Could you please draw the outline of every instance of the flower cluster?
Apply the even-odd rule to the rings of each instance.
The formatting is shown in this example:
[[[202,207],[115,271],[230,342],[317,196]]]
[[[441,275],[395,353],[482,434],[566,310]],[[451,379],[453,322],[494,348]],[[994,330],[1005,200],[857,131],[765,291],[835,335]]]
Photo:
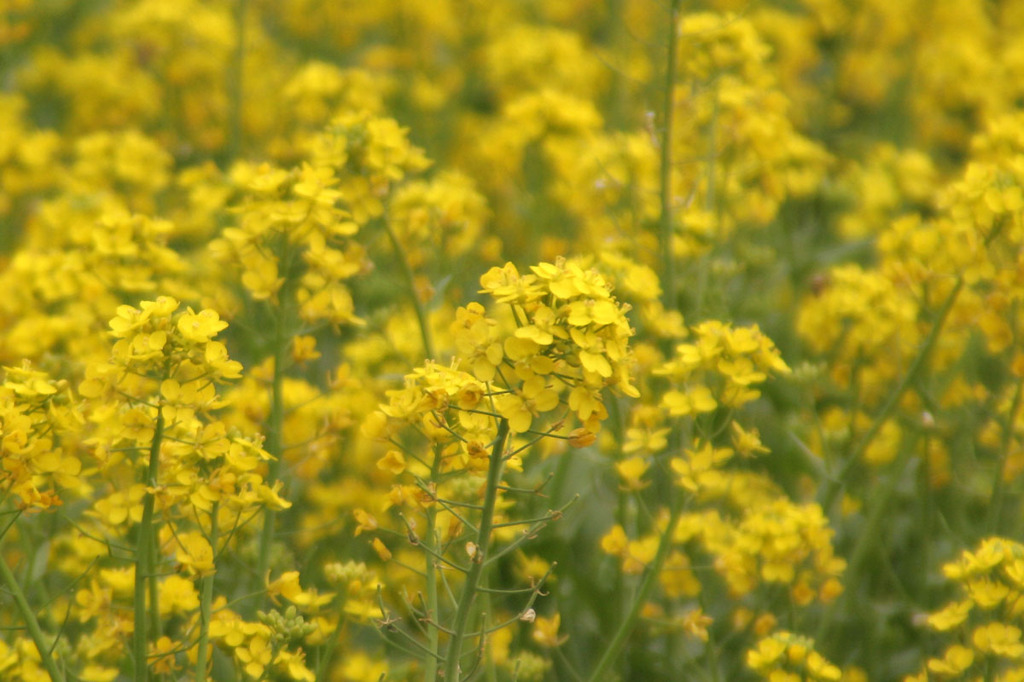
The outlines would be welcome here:
[[[367,220],[380,216],[383,208],[380,198],[388,193],[389,186],[411,172],[423,169],[426,163],[419,150],[409,144],[402,129],[391,119],[349,114],[332,122],[326,130],[308,140],[308,161],[290,171],[267,164],[236,166],[231,176],[245,197],[238,209],[242,217],[239,226],[228,228],[209,246],[217,260],[241,268],[241,282],[254,301],[287,299],[281,305],[297,305],[299,318],[308,325],[324,322],[335,326],[359,322],[346,281],[367,269],[365,250],[351,238]]]
[[[481,276],[481,291],[493,297],[503,319],[490,318],[482,305],[474,303],[457,310],[451,330],[457,352],[450,367],[430,362],[406,377],[404,388],[389,391],[387,403],[364,424],[364,433],[395,444],[377,461],[377,468],[394,482],[385,504],[405,528],[399,532],[415,547],[424,549],[426,587],[415,587],[436,595],[436,581],[452,582],[440,570],[466,573],[464,584],[474,589],[480,568],[488,566],[562,513],[550,510],[535,520],[517,518],[511,483],[495,484],[521,470],[532,443],[551,436],[581,447],[593,443],[600,424],[608,415],[602,392],[606,387],[621,395],[638,396],[637,389],[631,384],[629,339],[633,332],[606,279],[597,270],[586,270],[577,263],[561,261],[536,265],[525,275],[510,263]],[[472,590],[456,602],[455,630],[449,656],[461,656],[464,619],[471,611]],[[522,619],[534,623],[534,638],[540,642],[556,641],[557,620],[525,618],[529,606],[519,607]],[[356,534],[378,531],[382,525],[374,510],[355,509]],[[425,613],[431,627],[442,627],[444,615],[436,604],[427,604]],[[373,543],[380,557],[389,561],[393,551],[377,537]],[[487,629],[495,633],[516,623],[515,617]],[[518,436],[529,436],[530,441],[511,448]],[[573,415],[581,425],[573,429],[567,422]],[[511,534],[518,525],[525,531],[521,537]],[[537,581],[530,602],[537,597]]]
[[[163,618],[182,616],[179,632],[165,628],[164,632],[186,640],[199,619],[208,628],[211,603],[205,597],[202,611],[195,579],[212,580],[216,569],[214,558],[235,540],[240,529],[264,508],[285,509],[291,504],[265,483],[259,470],[270,456],[261,447],[263,437],[230,431],[215,415],[225,404],[217,385],[240,377],[242,366],[229,358],[225,344],[213,339],[228,326],[213,310],[180,310],[179,301],[166,296],[134,306],[120,306],[109,327],[115,339],[108,362],[90,364],[78,390],[85,401],[82,409],[89,426],[85,443],[109,484],[87,514],[95,520],[94,534],[118,543],[135,533],[139,538],[132,569],[108,569],[76,593],[76,613],[81,622],[94,622],[94,636],[110,640],[95,664],[110,666],[125,654],[123,634],[132,633],[136,653],[156,645],[158,665],[174,670],[182,656],[176,646],[164,646],[156,633],[141,627],[121,605],[135,598],[134,609],[147,608],[137,597],[153,589],[149,609]],[[172,575],[157,579],[158,567],[174,561],[187,577]]]
[[[838,682],[842,677],[842,672],[814,649],[814,641],[809,638],[785,631],[780,631],[760,640],[755,648],[748,651],[746,661],[748,666],[756,672],[764,679],[774,682]]]
[[[0,489],[3,500],[12,500],[18,510],[43,510],[63,504],[62,492],[78,489],[82,463],[76,451],[77,435],[81,429],[81,416],[66,380],[54,380],[45,372],[35,369],[27,363],[20,367],[6,367],[3,382],[0,386]]]
[[[760,584],[785,585],[794,604],[805,606],[816,600],[826,603],[832,602],[843,590],[839,579],[846,565],[846,561],[835,556],[831,540],[832,532],[827,526],[825,517],[818,505],[796,505],[781,496],[747,513],[734,526],[708,513],[692,520],[693,526],[685,516],[682,525],[688,535],[699,528],[698,523],[705,524],[699,531],[703,546],[716,558],[716,568],[723,576],[731,591],[738,595],[746,594]]]
[[[770,374],[788,373],[789,369],[778,353],[772,341],[760,332],[757,327],[735,329],[716,320],[698,324],[693,330],[693,342],[678,345],[672,358],[654,373],[666,376],[681,388],[667,391],[662,398],[662,406],[671,417],[691,416],[711,412],[719,408],[734,410],[760,397],[759,391],[751,386],[764,382]]]
[[[946,578],[957,585],[959,597],[926,617],[928,629],[943,633],[950,644],[938,655],[927,660],[926,671],[904,678],[908,681],[930,679],[969,679],[974,675],[997,674],[996,679],[1013,679],[1023,674],[1024,643],[1021,627],[1021,614],[1024,609],[1024,547],[1008,538],[992,537],[982,540],[974,551],[964,550],[959,558],[944,565],[943,572]]]

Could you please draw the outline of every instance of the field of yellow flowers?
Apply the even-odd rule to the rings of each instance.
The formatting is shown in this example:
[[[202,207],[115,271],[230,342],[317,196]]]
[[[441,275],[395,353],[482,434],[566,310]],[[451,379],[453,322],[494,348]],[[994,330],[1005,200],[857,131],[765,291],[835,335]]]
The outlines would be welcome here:
[[[220,681],[380,682],[687,680],[717,682],[1024,681],[1024,2],[998,0],[0,0],[0,679],[13,682]]]

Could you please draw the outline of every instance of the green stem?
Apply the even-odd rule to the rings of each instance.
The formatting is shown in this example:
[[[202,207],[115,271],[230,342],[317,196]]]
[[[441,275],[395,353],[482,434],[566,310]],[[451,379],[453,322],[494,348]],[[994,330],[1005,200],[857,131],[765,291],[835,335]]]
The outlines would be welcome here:
[[[822,497],[822,507],[827,514],[844,485],[844,480],[850,469],[858,463],[884,424],[896,408],[905,391],[915,382],[936,343],[954,305],[965,284],[964,276],[958,276],[952,289],[940,309],[931,331],[907,371],[846,462],[836,478],[830,481]],[[1001,233],[1007,224],[1005,220],[997,224],[984,238],[983,244],[987,249]]]
[[[861,460],[864,454],[885,423],[896,409],[904,393],[916,380],[927,361],[939,337],[947,319],[964,285],[964,279],[960,277],[943,304],[928,336],[900,381],[892,392],[864,435],[850,454],[837,476],[830,481],[822,497],[822,507],[827,514],[842,490],[847,473]]]
[[[245,27],[245,19],[248,0],[236,0],[234,5],[233,18],[235,26],[237,39],[235,52],[230,71],[230,78],[228,84],[229,101],[228,140],[228,164],[237,159],[242,149],[244,96],[243,86],[245,43],[246,34]]]
[[[871,551],[880,549],[880,534],[889,504],[895,492],[897,484],[902,480],[902,475],[907,463],[913,454],[914,448],[904,447],[894,463],[889,476],[881,488],[874,493],[870,500],[871,508],[850,557],[849,566],[846,572],[849,578],[847,585],[848,593],[852,593],[853,580],[862,575],[859,569],[862,565]]]
[[[204,682],[207,678],[207,668],[209,649],[209,628],[211,620],[215,570],[202,577],[200,611],[200,627],[196,668],[196,682]],[[210,534],[208,539],[215,557],[217,556],[218,532],[218,522],[217,518],[219,503],[214,502],[210,515]]]
[[[146,608],[147,596],[147,582],[153,579],[155,558],[154,545],[154,518],[155,494],[148,489],[144,498],[142,519],[139,525],[137,538],[134,595],[134,627],[133,642],[134,664],[134,682],[144,682],[148,679],[147,648],[148,613]],[[160,449],[164,430],[164,419],[162,407],[158,407],[154,432],[149,454],[149,460],[145,477],[146,486],[152,489],[156,487],[158,474]],[[155,610],[158,605],[154,603],[150,606]]]
[[[284,406],[283,402],[284,354],[282,350],[283,341],[281,331],[282,324],[279,322],[275,331],[275,347],[274,370],[271,391],[271,410],[268,427],[267,442],[267,451],[274,457],[268,463],[266,484],[272,487],[279,478],[281,462],[283,439]],[[269,566],[270,554],[274,535],[276,516],[276,511],[267,507],[264,511],[264,522],[261,532],[256,579],[263,581]]]
[[[1024,380],[1018,379],[1013,398],[1004,426],[1000,447],[1000,453],[992,490],[985,526],[986,535],[996,533],[999,523],[999,519],[1005,495],[1004,472],[1007,459],[1010,453],[1011,443],[1014,433],[1014,426],[1017,414],[1020,408],[1024,391]]]
[[[677,499],[673,506],[667,526],[660,540],[657,552],[645,575],[628,612],[588,679],[589,682],[595,682],[606,679],[608,670],[620,655],[639,618],[640,612],[654,588],[671,545],[675,527],[680,517],[683,506]]]
[[[150,567],[148,584],[149,598],[149,616],[150,620],[149,629],[149,638],[155,641],[159,639],[162,634],[162,620],[159,611],[159,585],[157,580],[151,577],[156,575],[156,559],[159,555],[159,541],[158,534],[155,532],[151,534],[151,546],[149,555],[150,559]]]
[[[609,128],[619,130],[628,126],[627,115],[629,100],[629,86],[628,79],[625,74],[625,63],[621,63],[621,68],[611,68],[612,83],[609,92],[608,119]],[[629,37],[626,26],[624,9],[627,0],[609,0],[604,31],[606,35],[606,43],[610,49],[610,53],[616,55],[623,55],[628,54],[628,47],[626,41]]]
[[[715,162],[717,157],[717,119],[719,111],[719,97],[717,89],[717,83],[711,83],[712,104],[712,113],[708,128],[708,141],[707,154],[705,159],[706,173],[706,185],[705,210],[717,219]]]
[[[675,264],[672,245],[674,233],[673,194],[671,184],[673,158],[672,154],[674,97],[677,66],[679,19],[681,0],[672,0],[669,22],[668,63],[666,69],[663,108],[662,113],[664,130],[661,142],[660,167],[660,247],[662,255],[663,304],[666,310],[674,310],[676,306]]]
[[[63,682],[65,677],[58,668],[52,654],[52,647],[48,645],[35,614],[31,608],[23,591],[17,579],[4,558],[0,558],[0,577],[13,598],[28,632],[36,647],[43,666],[54,682]]]
[[[291,255],[287,235],[281,235],[281,242],[276,249],[285,277],[285,282],[278,294],[280,303],[274,312],[273,358],[274,362],[271,390],[271,402],[267,436],[267,450],[272,457],[268,463],[266,485],[273,487],[280,477],[284,447],[283,432],[285,409],[283,391],[283,384],[290,340],[291,325],[289,304],[295,277],[292,271]],[[268,571],[275,530],[276,511],[267,507],[263,513],[263,525],[261,532],[255,579],[262,585]],[[255,600],[257,606],[263,600]]]
[[[920,525],[922,541],[920,567],[918,575],[920,576],[917,593],[918,604],[930,606],[930,575],[932,556],[933,532],[933,519],[935,515],[935,498],[931,480],[932,475],[929,451],[930,451],[931,434],[926,432],[923,442],[922,453],[922,476],[923,490],[921,495],[922,499],[922,517]],[[932,651],[932,642],[933,636],[930,628],[924,628],[922,644],[920,651],[925,654]]]
[[[484,564],[487,558],[500,478],[503,470],[505,445],[509,434],[509,425],[506,419],[501,417],[495,442],[491,452],[484,499],[476,545],[477,549],[467,575],[455,618],[445,664],[445,682],[458,682],[461,674],[460,661],[462,654],[462,646]]]
[[[437,580],[437,569],[435,557],[427,555],[426,560],[425,572],[427,609],[427,630],[429,654],[425,662],[425,682],[435,682],[437,678],[438,668],[440,657],[440,630],[435,624],[439,616],[439,598]],[[427,523],[426,534],[426,542],[435,545],[436,525],[436,512],[433,505],[425,510]],[[431,481],[436,482],[440,476],[441,452],[435,452],[431,473]]]
[[[840,610],[840,605],[849,601],[856,592],[857,582],[864,574],[861,567],[872,552],[884,550],[879,539],[889,506],[908,462],[914,453],[914,447],[904,444],[899,455],[891,467],[889,475],[882,485],[873,493],[869,501],[870,508],[864,526],[859,532],[857,541],[850,555],[850,559],[845,572],[847,577],[844,596],[831,604],[825,612],[819,625],[815,640],[819,642],[829,642],[829,630],[834,619]]]
[[[487,656],[485,663],[484,677],[489,682],[497,682],[498,678],[497,666],[493,656]],[[489,591],[484,591],[483,596],[485,614],[493,614],[493,593]],[[489,622],[484,622],[481,628],[481,632],[489,632]],[[489,585],[485,574],[484,579],[484,588],[486,589]],[[485,638],[482,643],[481,652],[488,642]]]
[[[344,618],[342,615],[335,629],[330,635],[326,646],[322,646],[317,659],[315,674],[315,678],[316,682],[322,682],[327,679],[327,675],[335,651],[342,636],[342,630],[345,624]]]
[[[407,260],[403,249],[389,223],[385,218],[384,223],[386,233],[393,248],[407,286],[419,327],[425,359],[436,359],[435,351],[425,309],[416,292],[414,274]]]
[[[712,218],[717,228],[718,222],[718,214],[715,195],[716,191],[716,172],[715,163],[717,156],[717,118],[719,110],[719,100],[716,84],[712,83],[711,88],[712,98],[712,114],[708,126],[708,146],[705,160],[706,180],[705,210]],[[698,313],[703,314],[710,276],[710,254],[700,259],[694,309]]]

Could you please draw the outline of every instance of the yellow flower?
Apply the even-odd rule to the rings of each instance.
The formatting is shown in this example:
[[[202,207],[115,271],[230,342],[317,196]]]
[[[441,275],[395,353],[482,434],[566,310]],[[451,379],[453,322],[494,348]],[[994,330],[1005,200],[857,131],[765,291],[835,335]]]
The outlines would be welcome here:
[[[667,447],[667,436],[671,429],[666,428],[631,427],[626,430],[626,439],[622,451],[628,454],[641,451],[651,454],[658,454]]]
[[[768,680],[785,679],[804,680],[800,673],[805,671],[808,675],[807,679],[825,682],[838,682],[842,677],[842,672],[814,650],[814,642],[809,638],[786,631],[778,631],[759,640],[756,649],[747,650],[747,666]]]
[[[927,664],[928,670],[939,675],[945,675],[954,676],[959,675],[965,671],[973,664],[975,656],[973,651],[969,648],[959,645],[951,645],[945,652],[942,659],[930,659]]]
[[[624,552],[622,570],[629,575],[640,575],[654,559],[660,543],[658,535],[651,535],[635,541],[629,541]]]
[[[314,611],[320,607],[331,602],[335,596],[331,593],[319,594],[317,590],[313,588],[303,591],[300,585],[300,575],[298,571],[287,571],[278,578],[267,585],[267,594],[277,603],[276,596],[281,596],[300,607],[304,607]]]
[[[524,433],[530,430],[534,416],[530,404],[524,396],[516,394],[506,394],[495,397],[495,401],[499,414],[507,420],[512,431],[518,433]]]
[[[756,671],[760,672],[774,665],[781,660],[787,648],[787,644],[784,639],[777,637],[768,637],[760,640],[757,645],[757,648],[747,652],[747,665]]]
[[[190,306],[186,313],[178,317],[177,328],[183,337],[192,343],[203,344],[208,342],[223,329],[227,328],[228,324],[220,319],[218,313],[212,310],[202,310],[196,314]]]
[[[180,549],[177,556],[178,563],[186,569],[191,575],[204,576],[216,572],[213,549],[207,540],[199,532],[192,532],[184,533],[180,532],[176,534]]]
[[[732,432],[732,436],[731,440],[734,448],[742,457],[752,457],[758,454],[764,454],[770,451],[763,445],[760,439],[760,435],[757,429],[746,430],[735,421],[731,423]]]
[[[373,532],[378,528],[378,521],[373,515],[360,508],[353,510],[353,515],[358,523],[354,533],[356,537],[365,531]]]
[[[59,382],[51,379],[47,373],[32,369],[31,365],[26,360],[21,367],[3,367],[4,375],[3,385],[12,390],[20,397],[24,399],[38,398],[53,395],[67,383],[63,381]]]
[[[811,650],[808,654],[806,660],[807,669],[814,679],[831,682],[838,682],[842,677],[842,673],[840,669],[829,662],[820,654],[816,651]]]
[[[307,163],[303,163],[298,174],[298,179],[293,186],[292,189],[296,196],[309,200],[314,203],[332,206],[341,196],[340,192],[330,188],[338,184],[338,180],[334,176],[334,170],[329,167],[314,167]]]
[[[479,293],[490,293],[498,303],[514,303],[522,305],[539,299],[542,293],[542,289],[537,282],[537,278],[533,275],[521,276],[515,266],[511,263],[507,263],[501,268],[496,267],[492,268],[480,278],[481,289]]]
[[[406,468],[406,461],[402,453],[397,450],[389,450],[385,455],[377,461],[377,468],[395,475],[401,474]]]
[[[972,633],[971,640],[977,650],[982,653],[992,653],[1012,659],[1017,659],[1024,656],[1024,645],[1021,641],[1022,632],[1019,628],[1001,623],[991,623],[976,627]]]
[[[159,674],[172,674],[181,668],[177,663],[176,656],[179,645],[167,636],[161,636],[158,640],[151,645],[148,656],[152,662],[150,664],[152,672]]]
[[[600,542],[601,549],[607,554],[617,556],[624,552],[628,543],[628,539],[622,526],[616,523],[602,538]]]
[[[373,538],[371,544],[374,550],[382,561],[386,562],[391,560],[392,554],[385,544],[378,538]]]
[[[501,364],[504,354],[503,346],[499,340],[496,322],[486,317],[484,307],[478,303],[471,303],[464,307],[457,308],[451,330],[456,346],[460,354],[470,366],[475,377],[482,381],[493,381],[497,367]]]
[[[203,359],[213,375],[219,379],[237,379],[242,377],[242,364],[236,361],[230,360],[226,347],[222,343],[214,341],[209,341],[205,346]]]
[[[539,346],[547,346],[554,342],[556,333],[561,339],[567,336],[566,331],[558,327],[555,312],[546,306],[540,306],[533,314],[531,319],[532,324],[517,328],[514,333],[516,337],[533,341]]]
[[[557,613],[550,618],[539,616],[535,619],[531,633],[531,637],[535,643],[544,648],[557,648],[563,644],[568,640],[568,636],[559,637],[558,632],[561,620],[561,614]]]
[[[103,521],[113,527],[121,525],[129,518],[135,523],[141,522],[143,509],[142,501],[146,493],[146,487],[140,483],[132,486],[126,491],[113,493],[95,503],[92,512]]]
[[[678,598],[684,596],[695,596],[700,593],[702,586],[694,573],[688,556],[678,551],[672,551],[665,560],[659,575],[659,581],[667,596],[671,598]]]
[[[113,682],[118,676],[119,672],[117,668],[91,664],[84,667],[79,676],[83,682]],[[158,667],[159,663],[153,667]]]
[[[242,264],[244,269],[240,280],[255,300],[265,300],[274,297],[285,281],[279,274],[277,262],[254,250],[245,253],[242,257]]]
[[[717,403],[708,387],[700,385],[690,386],[686,391],[671,390],[665,393],[662,399],[662,404],[668,411],[671,416],[686,416],[703,413],[710,412],[717,408]]]
[[[281,648],[277,654],[273,661],[275,668],[282,670],[287,674],[290,679],[299,682],[315,682],[316,676],[305,664],[305,653],[301,651],[294,653]]]
[[[681,621],[682,629],[687,633],[707,643],[709,639],[708,627],[714,622],[711,617],[704,614],[702,608],[697,608],[686,612]]]
[[[388,663],[375,656],[371,657],[360,650],[344,657],[341,669],[342,679],[346,682],[375,682],[388,676]]]
[[[576,385],[570,392],[568,398],[568,405],[576,414],[579,419],[586,421],[590,419],[592,415],[599,414],[603,407],[599,394],[593,390],[581,385]]]
[[[651,482],[641,480],[649,467],[649,462],[643,457],[635,456],[615,463],[616,470],[621,480],[623,489],[633,491],[638,491],[647,487]]]
[[[984,578],[980,578],[967,581],[966,586],[967,593],[971,600],[979,606],[985,609],[991,609],[1004,601],[1010,594],[1010,588],[1003,583]]]
[[[263,677],[267,666],[272,662],[273,652],[267,637],[260,635],[251,637],[244,646],[235,646],[234,651],[235,657],[243,664],[245,673],[252,678],[259,679]]]
[[[170,575],[159,582],[159,604],[160,614],[165,617],[177,614],[188,614],[198,609],[200,604],[198,594],[192,581],[176,575]]]

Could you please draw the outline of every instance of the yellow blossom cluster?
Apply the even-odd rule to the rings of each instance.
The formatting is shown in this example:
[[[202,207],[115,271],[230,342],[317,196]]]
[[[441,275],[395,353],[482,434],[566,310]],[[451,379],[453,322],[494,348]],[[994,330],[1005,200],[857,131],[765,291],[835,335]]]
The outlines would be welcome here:
[[[842,671],[814,650],[814,640],[786,631],[781,631],[760,640],[755,648],[748,651],[746,661],[748,666],[758,673],[762,678],[774,682],[797,682],[828,681],[837,682],[842,679]]]
[[[716,557],[716,569],[721,572],[731,591],[736,594],[746,594],[760,583],[786,585],[794,604],[805,606],[816,600],[826,603],[833,601],[843,590],[839,579],[846,565],[844,560],[835,556],[826,519],[817,505],[798,506],[783,497],[750,511],[734,526],[709,513],[692,521],[691,534],[701,523],[700,537],[709,552]],[[684,516],[684,529],[689,524]]]
[[[1024,547],[1009,538],[990,537],[981,541],[974,551],[964,550],[959,558],[944,565],[943,572],[946,578],[957,585],[958,598],[926,617],[928,628],[946,634],[945,639],[950,642],[939,654],[927,660],[925,670],[914,676],[907,676],[905,680],[946,679],[980,679],[987,675],[1000,680],[1016,679],[1024,673],[1024,644],[1021,627],[1021,614],[1024,610]]]
[[[202,605],[195,581],[211,581],[216,571],[215,556],[229,547],[241,527],[265,508],[285,509],[291,504],[265,483],[258,470],[270,456],[261,447],[263,437],[231,431],[215,415],[224,405],[217,385],[240,377],[242,366],[229,358],[225,344],[213,339],[228,326],[213,310],[180,309],[179,301],[165,296],[133,306],[121,305],[109,324],[114,342],[108,362],[89,364],[78,390],[84,422],[82,443],[106,481],[86,513],[87,537],[107,537],[109,542],[124,542],[134,534],[141,539],[130,567],[104,569],[75,594],[74,616],[96,628],[80,645],[93,648],[101,637],[104,647],[80,652],[94,665],[116,672],[119,660],[127,655],[126,638],[132,639],[134,652],[154,651],[155,666],[171,671],[183,664],[182,650],[157,633],[185,632],[209,626],[211,605],[206,596]],[[148,633],[132,615],[131,606],[167,621]],[[186,577],[172,574],[157,579],[158,570],[173,563]]]
[[[456,604],[450,656],[461,656],[462,630],[480,568],[519,545],[532,532],[559,517],[553,510],[535,520],[515,521],[511,483],[495,484],[523,469],[525,445],[510,447],[520,435],[531,439],[558,438],[580,448],[594,442],[600,422],[608,418],[603,388],[631,398],[640,395],[631,383],[629,341],[633,331],[624,313],[629,309],[614,298],[609,282],[596,269],[586,270],[575,262],[561,261],[533,266],[529,274],[521,274],[513,264],[493,268],[480,278],[481,292],[491,295],[502,317],[501,323],[476,302],[457,310],[452,325],[456,354],[450,366],[429,362],[406,377],[404,388],[389,391],[387,403],[364,423],[363,433],[394,444],[377,462],[377,468],[394,481],[386,505],[400,520],[408,541],[427,550],[426,591],[436,591],[439,577],[447,585],[457,580],[436,572],[443,570],[465,573],[464,596]],[[556,647],[558,615],[554,620],[530,616],[534,638],[541,646]],[[357,507],[355,535],[384,530],[375,512]],[[429,627],[443,628],[439,606],[427,603],[425,614]],[[374,538],[374,548],[386,562],[394,555],[386,543]],[[516,622],[514,618],[487,630],[495,633]],[[517,538],[510,532],[522,525],[527,535]],[[575,429],[566,424],[573,416],[581,425]],[[417,434],[412,440],[403,430]]]
[[[63,504],[62,494],[65,489],[75,491],[83,464],[77,454],[77,441],[82,425],[82,416],[65,380],[56,380],[27,363],[20,367],[6,367],[0,392],[0,451],[3,460],[0,469],[0,489],[4,498],[12,497],[20,510],[42,510]]]
[[[658,405],[638,405],[633,410],[623,452],[629,455],[615,464],[620,490],[647,505],[657,493],[652,472],[664,467],[677,487],[668,506],[647,523],[630,522],[642,532],[628,532],[624,523],[616,523],[601,539],[601,550],[618,559],[622,576],[655,576],[674,617],[672,626],[707,644],[713,617],[703,612],[698,599],[718,586],[710,566],[737,605],[758,594],[774,594],[783,586],[793,607],[832,603],[844,591],[840,579],[847,563],[835,553],[832,531],[819,504],[794,504],[766,475],[738,467],[737,463],[768,453],[757,429],[744,428],[736,419],[744,407],[761,397],[758,389],[771,375],[791,372],[772,342],[756,328],[736,328],[713,320],[691,327],[687,343],[679,344],[668,361],[654,367],[652,374],[672,381],[661,387]],[[694,433],[692,444],[678,450],[679,433]],[[739,615],[745,606],[732,613],[738,631],[746,627]],[[643,607],[655,614],[665,607],[653,600]],[[700,613],[700,624],[681,614],[679,608],[689,608],[686,614]]]
[[[692,332],[693,342],[678,345],[672,358],[653,373],[669,377],[680,388],[667,391],[663,396],[661,405],[671,417],[695,415],[711,412],[718,408],[737,409],[761,396],[760,392],[750,386],[764,382],[770,374],[788,373],[789,369],[776,350],[773,342],[761,333],[757,327],[735,329],[718,321],[708,321],[696,326]]]

